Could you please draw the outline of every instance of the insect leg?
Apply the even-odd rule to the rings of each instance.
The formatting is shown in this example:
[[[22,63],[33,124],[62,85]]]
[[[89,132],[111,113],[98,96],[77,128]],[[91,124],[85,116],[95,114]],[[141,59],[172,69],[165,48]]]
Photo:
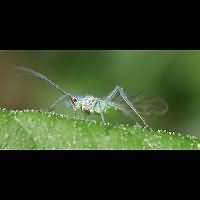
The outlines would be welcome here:
[[[103,109],[102,109],[100,101],[99,100],[98,105],[100,109],[100,113],[102,121],[105,123],[104,114],[103,113]]]
[[[145,120],[144,119],[139,113],[133,105],[129,100],[125,94],[123,88],[119,88],[119,91],[120,95],[127,104],[138,116],[142,121],[144,123],[145,127],[149,127],[148,126]]]
[[[17,65],[15,68],[16,70],[20,70],[18,71],[29,73],[26,75],[29,75],[36,78],[43,80],[45,80],[50,86],[55,88],[56,89],[61,93],[64,95],[58,99],[52,106],[50,106],[49,110],[50,110],[54,109],[56,105],[62,101],[67,97],[70,97],[70,99],[73,107],[74,105],[74,101],[73,103],[72,95],[70,93],[66,93],[61,87],[49,79],[44,75],[31,69],[27,68]],[[26,74],[22,74],[20,75],[25,75]],[[21,74],[17,74],[19,75]]]
[[[69,98],[69,96],[70,95],[66,94],[60,97],[49,107],[48,111],[50,111],[54,110],[57,105],[58,104],[65,100],[68,96]]]
[[[119,92],[120,87],[118,86],[116,86],[114,90],[107,96],[105,100],[110,101],[114,100],[114,98],[118,97],[120,95]]]
[[[121,97],[126,103],[136,114],[141,120],[145,126],[145,127],[149,127],[144,119],[139,113],[133,105],[129,100],[124,91],[123,88],[122,88],[118,86],[117,85],[113,91],[112,91],[110,95],[106,97],[106,100],[111,101],[115,98],[119,96],[121,96]]]
[[[105,123],[105,121],[103,113],[101,113],[101,118],[104,123]]]

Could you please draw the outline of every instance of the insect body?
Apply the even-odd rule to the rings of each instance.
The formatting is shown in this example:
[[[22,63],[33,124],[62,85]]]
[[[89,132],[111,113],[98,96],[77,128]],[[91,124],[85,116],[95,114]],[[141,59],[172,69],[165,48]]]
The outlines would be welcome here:
[[[103,99],[92,96],[88,96],[82,97],[78,96],[76,97],[72,97],[73,101],[73,105],[72,106],[75,111],[78,110],[80,110],[88,114],[97,114],[101,115],[102,120],[105,122],[103,114],[104,114],[109,110],[113,109],[118,110],[119,108],[116,103]]]
[[[52,87],[56,88],[56,89],[63,95],[59,98],[50,106],[49,111],[50,111],[54,110],[59,103],[64,102],[69,106],[75,111],[79,110],[88,114],[96,114],[100,115],[103,122],[105,122],[104,115],[109,109],[119,110],[126,114],[131,115],[129,114],[134,113],[143,123],[145,127],[149,127],[148,126],[145,120],[141,114],[141,113],[145,113],[150,114],[157,108],[153,103],[156,101],[149,102],[151,103],[144,105],[146,106],[137,105],[139,109],[136,109],[136,103],[134,106],[132,103],[128,98],[125,93],[122,87],[116,86],[115,88],[107,97],[103,98],[98,98],[93,96],[87,95],[89,96],[75,96],[65,91],[52,81],[50,80],[45,76],[31,69],[26,68],[24,67],[18,66],[15,69],[26,74],[17,74],[21,76],[24,75],[28,75],[47,81],[48,84]],[[158,99],[160,103],[161,107],[157,110],[158,115],[159,113],[164,114],[168,109],[167,104],[163,101],[160,99]],[[123,104],[117,103],[116,104],[115,99],[119,97],[120,97],[123,102]]]
[[[114,103],[110,102],[106,102],[106,101],[99,98],[98,98],[91,96],[87,96],[85,97],[76,97],[72,98],[77,100],[74,101],[74,110],[80,110],[85,112],[89,114],[91,113],[92,114],[94,113],[101,114],[102,111],[105,112],[109,109],[113,107],[114,107]]]

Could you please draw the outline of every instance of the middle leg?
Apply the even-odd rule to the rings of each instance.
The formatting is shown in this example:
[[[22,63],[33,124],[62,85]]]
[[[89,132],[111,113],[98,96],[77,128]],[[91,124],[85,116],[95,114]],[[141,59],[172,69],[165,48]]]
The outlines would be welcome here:
[[[100,113],[102,121],[105,123],[105,121],[102,107],[100,102],[98,102],[98,105],[100,109]]]

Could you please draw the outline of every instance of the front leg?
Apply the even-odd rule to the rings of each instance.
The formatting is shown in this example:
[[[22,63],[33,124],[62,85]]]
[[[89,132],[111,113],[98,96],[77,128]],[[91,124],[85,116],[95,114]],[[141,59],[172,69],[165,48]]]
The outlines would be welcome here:
[[[115,87],[115,88],[106,98],[107,101],[113,101],[114,99],[115,98],[119,96],[121,96],[121,97],[125,102],[136,114],[141,120],[145,126],[145,127],[149,127],[148,126],[145,120],[144,119],[139,113],[133,105],[129,100],[124,91],[123,88],[122,88],[118,86]]]
[[[57,105],[63,101],[68,97],[70,96],[67,94],[64,95],[59,98],[49,107],[48,111],[53,111]],[[71,96],[70,97],[71,99]]]

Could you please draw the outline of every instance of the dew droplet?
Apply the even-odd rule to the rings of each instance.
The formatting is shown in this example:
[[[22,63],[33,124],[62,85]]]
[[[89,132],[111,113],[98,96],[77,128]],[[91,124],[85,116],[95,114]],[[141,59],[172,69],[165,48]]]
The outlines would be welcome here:
[[[10,136],[7,134],[6,134],[4,135],[4,139],[6,139]]]

